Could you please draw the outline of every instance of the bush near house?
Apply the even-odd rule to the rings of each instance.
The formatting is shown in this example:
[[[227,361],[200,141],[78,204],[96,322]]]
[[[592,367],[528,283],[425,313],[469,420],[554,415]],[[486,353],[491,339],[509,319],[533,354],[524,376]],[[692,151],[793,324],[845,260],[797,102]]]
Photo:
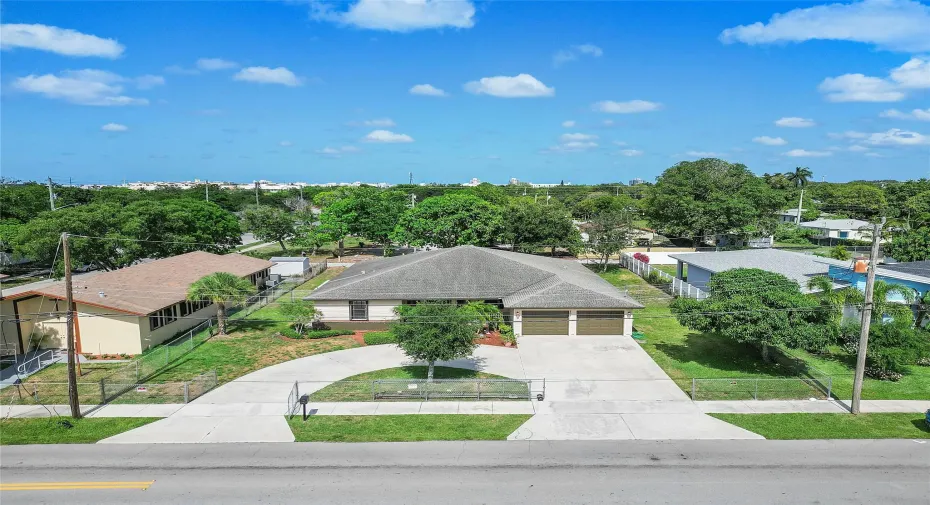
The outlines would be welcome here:
[[[279,329],[279,331],[282,335],[288,338],[295,339],[317,339],[349,335],[356,333],[352,330],[313,330],[299,333],[294,329],[290,327]]]
[[[397,342],[396,336],[388,331],[384,331],[380,332],[368,332],[363,334],[364,341],[366,345],[374,345],[393,344]]]

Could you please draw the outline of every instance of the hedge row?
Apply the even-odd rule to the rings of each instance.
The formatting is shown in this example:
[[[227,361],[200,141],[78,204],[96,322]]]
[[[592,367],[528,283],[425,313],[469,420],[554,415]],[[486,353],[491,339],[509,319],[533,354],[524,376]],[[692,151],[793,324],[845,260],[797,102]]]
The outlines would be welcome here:
[[[383,331],[381,332],[370,332],[364,333],[364,340],[367,345],[376,345],[396,343],[396,338],[390,331]]]
[[[286,337],[294,339],[316,339],[347,335],[351,335],[355,333],[353,330],[314,330],[308,331],[302,334],[297,333],[293,328],[288,327],[280,330],[280,333]]]

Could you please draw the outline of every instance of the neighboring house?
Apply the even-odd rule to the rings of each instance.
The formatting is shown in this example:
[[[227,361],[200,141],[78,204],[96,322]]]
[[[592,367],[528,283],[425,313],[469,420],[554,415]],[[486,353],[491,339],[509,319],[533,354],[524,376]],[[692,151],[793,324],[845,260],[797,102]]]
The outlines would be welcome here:
[[[866,221],[854,219],[822,219],[824,218],[813,221],[801,222],[800,227],[807,228],[815,230],[816,234],[811,238],[820,239],[864,240],[871,240],[871,234],[872,224]]]
[[[876,280],[882,280],[890,284],[902,285],[913,289],[916,293],[916,298],[920,298],[930,290],[930,261],[920,261],[880,265],[875,269],[876,275]],[[821,262],[827,264],[829,268],[828,275],[835,280],[846,283],[864,291],[866,282],[866,271],[858,272],[847,262],[825,258],[816,258]],[[888,300],[899,302],[906,301],[899,295],[894,295]]]
[[[168,258],[145,262],[114,271],[89,273],[73,278],[76,348],[79,353],[104,354],[138,354],[177,335],[216,314],[216,307],[208,302],[190,302],[185,299],[190,285],[202,277],[217,272],[228,272],[250,280],[257,288],[263,287],[273,263],[268,261],[237,254],[220,255],[199,251]],[[42,348],[66,348],[65,289],[62,280],[29,284],[4,291],[0,302],[4,319],[2,330],[3,344],[15,344],[20,354],[39,341]]]
[[[645,246],[650,244],[654,241],[658,234],[656,230],[642,227],[636,227],[632,229],[631,238],[631,245],[636,245]],[[573,221],[577,229],[579,230],[582,241],[586,243],[590,240],[589,230],[594,226],[592,223],[585,221]]]
[[[322,320],[332,327],[355,328],[380,328],[395,318],[394,308],[402,304],[412,304],[426,300],[484,301],[500,307],[507,321],[511,322],[517,335],[632,335],[633,309],[644,308],[641,304],[620,291],[578,262],[472,246],[450,248],[372,260],[356,264],[322,285],[308,297],[322,314]]]
[[[668,256],[678,261],[676,276],[701,289],[706,289],[711,276],[716,273],[739,268],[755,268],[780,274],[799,283],[803,292],[808,292],[806,285],[811,278],[828,274],[829,268],[819,257],[776,249],[750,249],[747,250],[672,254]],[[687,264],[687,278],[683,279],[683,269]]]
[[[803,214],[808,209],[800,209],[800,220],[799,217],[799,211],[796,207],[792,209],[788,209],[776,212],[775,215],[780,223],[794,223],[803,220]]]
[[[273,275],[279,275],[283,277],[294,276],[303,276],[310,268],[310,262],[308,257],[273,257],[269,259],[274,264],[269,271]]]

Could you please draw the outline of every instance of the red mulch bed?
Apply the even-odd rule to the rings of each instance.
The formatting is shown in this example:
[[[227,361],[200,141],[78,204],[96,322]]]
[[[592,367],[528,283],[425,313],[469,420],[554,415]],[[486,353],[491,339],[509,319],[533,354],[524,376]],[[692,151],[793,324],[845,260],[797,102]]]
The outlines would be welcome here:
[[[365,346],[367,345],[364,340],[364,334],[368,331],[356,331],[354,334],[349,336],[351,338],[357,342],[360,346]]]
[[[486,333],[479,338],[476,339],[475,342],[482,345],[486,345],[506,347],[511,347],[516,348],[515,344],[509,346],[504,342],[499,333],[495,331]]]

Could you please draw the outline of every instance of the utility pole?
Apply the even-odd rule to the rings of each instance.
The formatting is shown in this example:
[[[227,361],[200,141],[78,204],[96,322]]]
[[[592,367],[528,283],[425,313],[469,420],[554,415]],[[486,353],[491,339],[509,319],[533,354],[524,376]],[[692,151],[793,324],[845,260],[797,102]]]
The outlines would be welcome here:
[[[804,189],[802,185],[801,187],[800,194],[799,206],[797,210],[796,216],[796,220],[795,224],[798,225],[800,224],[802,208],[803,204]]]
[[[256,205],[259,205],[259,191],[260,183],[257,181],[255,181],[255,197]]]
[[[52,179],[49,176],[47,179],[47,183],[49,194],[50,208],[53,212],[56,210],[55,203],[55,195],[54,195]]]
[[[409,184],[412,185],[413,185],[413,173],[411,172],[409,172]]]
[[[68,390],[69,403],[72,417],[78,419],[82,418],[79,402],[75,364],[76,364],[76,356],[74,326],[74,309],[72,281],[71,259],[69,243],[69,235],[66,231],[61,236],[65,274],[66,308],[67,306],[66,319],[67,356]]]
[[[411,194],[411,202],[410,206],[411,208],[415,208],[416,195],[415,194]]]
[[[206,201],[209,202],[209,182],[207,179],[205,186]]]
[[[867,352],[868,339],[873,306],[873,296],[875,276],[875,270],[878,257],[881,230],[887,219],[883,217],[880,223],[874,224],[873,231],[871,254],[868,269],[861,318],[861,329],[853,387],[851,407],[851,414],[859,414],[862,389]]]

